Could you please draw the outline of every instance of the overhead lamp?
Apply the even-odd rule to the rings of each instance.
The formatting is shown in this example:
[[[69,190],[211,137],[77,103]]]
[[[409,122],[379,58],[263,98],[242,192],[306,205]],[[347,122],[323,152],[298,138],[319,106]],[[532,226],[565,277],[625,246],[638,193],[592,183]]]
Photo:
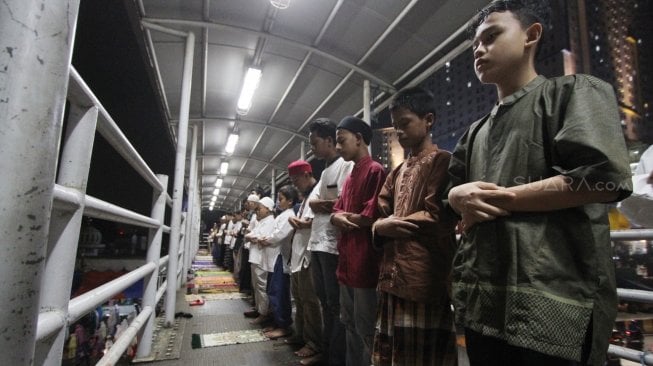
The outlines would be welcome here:
[[[221,187],[223,183],[223,179],[221,178],[217,178],[215,183],[215,187],[218,188],[220,188]]]
[[[213,211],[214,206],[213,208],[213,206],[209,206],[209,211]]]
[[[228,171],[229,166],[229,162],[227,161],[223,161],[220,166],[220,172],[222,175],[226,175]]]
[[[270,0],[271,5],[279,9],[285,9],[289,7],[290,0]]]
[[[225,149],[225,150],[228,154],[232,154],[238,141],[239,135],[234,131],[229,135]]]
[[[237,113],[241,115],[246,115],[251,107],[253,95],[259,84],[260,79],[262,71],[259,69],[250,67],[247,72],[244,81],[240,96],[238,100],[237,107]]]
[[[213,195],[215,196],[212,196],[211,201],[213,203],[217,200],[217,196]]]
[[[220,188],[215,188],[213,192],[213,194],[214,196],[218,196],[220,190],[218,189]]]

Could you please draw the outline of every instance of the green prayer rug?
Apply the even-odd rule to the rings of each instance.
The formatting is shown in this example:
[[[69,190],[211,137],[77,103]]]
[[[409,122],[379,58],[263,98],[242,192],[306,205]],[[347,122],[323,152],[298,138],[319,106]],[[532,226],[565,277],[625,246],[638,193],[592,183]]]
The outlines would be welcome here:
[[[236,331],[207,334],[192,334],[192,339],[191,344],[193,349],[238,344],[260,342],[269,340],[270,339],[264,336],[262,330],[240,330]]]

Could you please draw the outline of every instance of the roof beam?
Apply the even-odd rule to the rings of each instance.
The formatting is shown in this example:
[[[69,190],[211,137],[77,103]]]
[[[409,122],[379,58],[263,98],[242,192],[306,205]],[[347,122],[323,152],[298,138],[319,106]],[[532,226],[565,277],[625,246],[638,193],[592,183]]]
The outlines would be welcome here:
[[[313,53],[340,64],[355,71],[378,84],[394,90],[393,85],[376,75],[350,62],[346,61],[341,58],[312,46],[283,37],[270,34],[263,31],[258,31],[236,26],[213,22],[199,21],[195,21],[179,19],[151,18],[142,18],[143,24],[151,23],[158,24],[197,27],[201,28],[206,27],[221,30],[227,29],[233,31],[274,40],[278,42],[293,46]]]

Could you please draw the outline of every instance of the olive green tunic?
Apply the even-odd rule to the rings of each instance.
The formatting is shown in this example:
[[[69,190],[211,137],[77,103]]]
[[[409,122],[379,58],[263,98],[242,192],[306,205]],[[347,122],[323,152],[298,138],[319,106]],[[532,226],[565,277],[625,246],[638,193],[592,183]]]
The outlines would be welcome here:
[[[458,322],[477,332],[506,340],[509,344],[568,359],[580,360],[585,335],[591,320],[593,337],[590,364],[602,365],[616,313],[617,300],[607,210],[604,204],[589,204],[584,206],[548,212],[514,212],[509,216],[475,225],[464,235],[454,260],[454,301]],[[551,79],[539,76],[527,85],[495,106],[491,114],[473,124],[456,146],[449,169],[454,185],[476,181],[485,181],[508,187],[541,180],[556,175],[563,175],[590,189],[619,191],[621,200],[632,192],[626,149],[615,97],[611,85],[591,76],[575,75]]]

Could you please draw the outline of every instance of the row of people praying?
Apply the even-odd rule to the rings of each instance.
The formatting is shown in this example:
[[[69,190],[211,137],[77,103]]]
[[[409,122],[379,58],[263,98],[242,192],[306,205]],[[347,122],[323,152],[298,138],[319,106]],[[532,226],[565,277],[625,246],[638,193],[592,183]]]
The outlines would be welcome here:
[[[297,305],[296,332],[288,341],[301,343],[301,364],[358,365],[456,365],[458,361],[454,322],[464,332],[469,365],[603,365],[617,309],[617,299],[606,204],[624,199],[633,191],[627,153],[613,87],[590,75],[570,75],[548,79],[535,72],[535,57],[549,28],[550,10],[547,1],[509,0],[491,2],[470,24],[475,72],[481,83],[496,85],[498,101],[490,113],[470,126],[451,154],[434,146],[430,132],[437,121],[433,94],[417,86],[399,91],[389,106],[392,125],[408,157],[388,173],[368,155],[372,132],[368,123],[348,115],[338,125],[324,118],[312,121],[309,137],[314,156],[327,164],[317,184],[312,180],[310,163],[295,161],[288,168],[291,181],[299,191],[299,210],[291,210],[296,196],[288,186],[279,191],[279,206],[284,212],[263,228],[262,220],[246,238],[254,245],[277,256],[251,266],[257,306],[255,323],[271,323],[268,335],[276,337],[290,336],[288,276],[292,271],[292,291]],[[271,198],[260,199],[257,214],[272,209]],[[457,223],[463,235],[457,244],[454,235]],[[316,296],[321,310],[316,320]]]

